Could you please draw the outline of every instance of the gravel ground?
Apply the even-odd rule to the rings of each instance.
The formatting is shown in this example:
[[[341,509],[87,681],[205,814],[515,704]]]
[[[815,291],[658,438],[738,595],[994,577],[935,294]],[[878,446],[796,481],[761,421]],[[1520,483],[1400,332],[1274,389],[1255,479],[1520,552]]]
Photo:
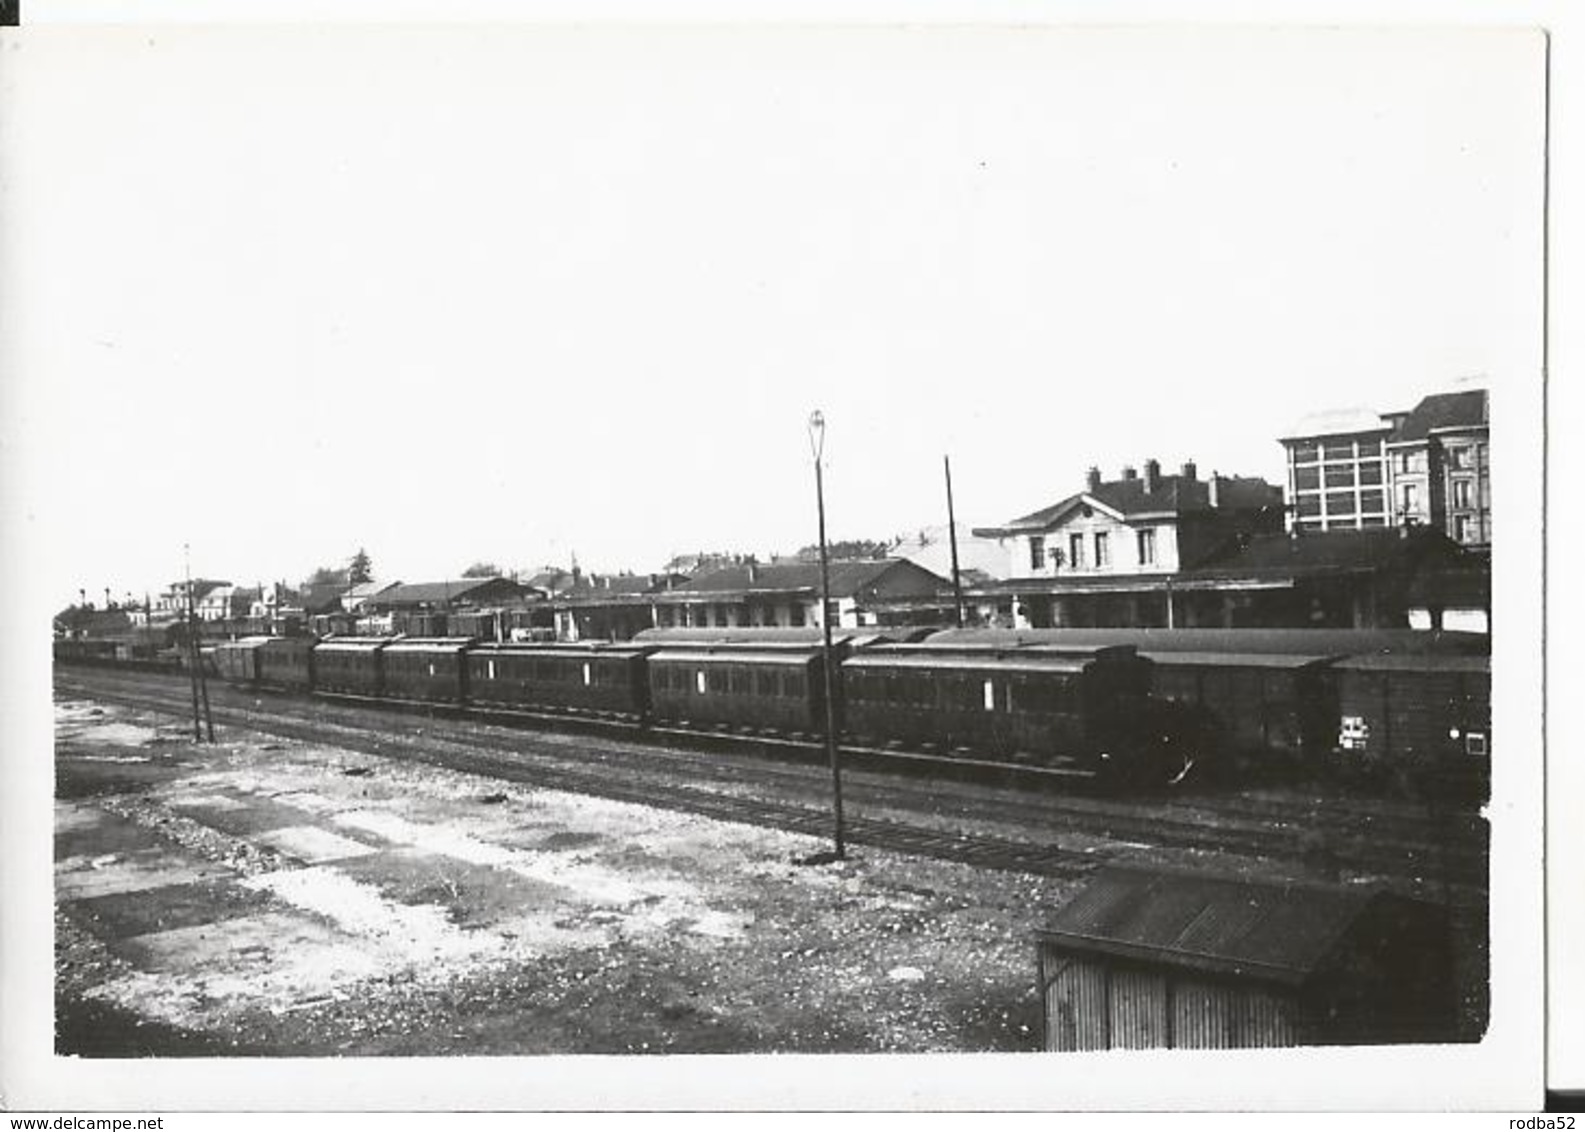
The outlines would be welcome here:
[[[826,846],[816,839],[569,794],[528,789],[426,766],[230,733],[212,748],[138,713],[63,702],[58,713],[57,991],[60,1052],[115,1056],[235,1053],[394,1055],[601,1053],[1007,1051],[1037,1048],[1039,1021],[1031,934],[1074,882],[986,870],[858,848],[845,863],[803,867],[797,859]]]

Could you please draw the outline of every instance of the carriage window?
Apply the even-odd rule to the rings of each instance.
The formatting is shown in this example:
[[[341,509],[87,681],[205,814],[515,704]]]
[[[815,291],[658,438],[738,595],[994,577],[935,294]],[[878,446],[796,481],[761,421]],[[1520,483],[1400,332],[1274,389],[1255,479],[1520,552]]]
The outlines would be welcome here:
[[[434,663],[430,662],[428,665],[428,675],[433,678],[436,674],[436,668]]]
[[[1470,732],[1465,735],[1465,745],[1466,753],[1473,756],[1482,757],[1487,756],[1487,738],[1484,733]]]
[[[696,685],[697,693],[701,695],[705,694],[707,689],[706,673],[702,670],[696,671]]]
[[[491,660],[487,662],[487,678],[492,681],[496,679],[495,661]]]
[[[995,695],[994,682],[990,679],[986,679],[983,683],[983,698],[985,710],[990,711],[994,710],[995,704]]]
[[[592,675],[590,663],[584,663],[582,667],[582,672],[583,682],[586,687],[592,684]]]

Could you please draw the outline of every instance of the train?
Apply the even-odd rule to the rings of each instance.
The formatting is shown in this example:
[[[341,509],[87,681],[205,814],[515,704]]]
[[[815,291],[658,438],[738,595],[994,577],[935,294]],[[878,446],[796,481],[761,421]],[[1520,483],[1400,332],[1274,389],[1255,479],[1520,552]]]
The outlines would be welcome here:
[[[833,632],[829,716],[844,746],[921,755],[929,759],[1027,768],[1130,786],[1174,786],[1190,780],[1248,780],[1283,772],[1316,773],[1421,793],[1430,782],[1479,793],[1489,789],[1491,724],[1489,639],[1477,634],[1402,630],[1143,629],[962,630],[844,630]],[[243,638],[206,647],[203,662],[217,675],[243,686],[494,713],[598,718],[650,729],[739,733],[817,742],[827,729],[825,651],[819,629],[646,630],[627,642],[505,643],[456,637]]]

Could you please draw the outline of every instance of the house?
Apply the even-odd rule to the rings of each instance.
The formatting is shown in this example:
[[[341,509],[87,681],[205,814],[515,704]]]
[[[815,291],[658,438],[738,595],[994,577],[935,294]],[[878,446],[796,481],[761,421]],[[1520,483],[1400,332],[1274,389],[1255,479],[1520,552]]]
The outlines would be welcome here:
[[[446,636],[452,614],[479,611],[517,603],[533,592],[529,587],[505,577],[469,578],[425,583],[399,583],[385,587],[363,599],[355,625],[357,632],[367,634],[404,633],[416,636]]]
[[[1426,395],[1411,411],[1380,414],[1361,409],[1316,414],[1296,424],[1281,438],[1288,464],[1289,528],[1303,533],[1388,526],[1421,525],[1441,531],[1460,545],[1478,549],[1490,548],[1491,536],[1489,392],[1481,387]]]
[[[563,578],[547,603],[553,614],[556,638],[566,641],[593,640],[626,640],[656,624],[655,607],[650,595],[665,593],[688,581],[687,575],[676,573],[599,575],[574,570],[570,578]]]
[[[1092,466],[1084,489],[1040,510],[997,527],[974,529],[974,536],[999,540],[1008,555],[1004,580],[973,589],[971,596],[984,616],[1018,627],[1060,627],[1068,625],[1170,626],[1176,624],[1171,597],[1173,577],[1240,546],[1258,535],[1282,531],[1282,490],[1257,477],[1224,476],[1216,472],[1202,479],[1194,462],[1185,462],[1177,474],[1162,474],[1158,460],[1147,459],[1141,471],[1126,466],[1118,479],[1108,481]]]
[[[821,625],[821,568],[818,562],[787,560],[765,564],[746,562],[708,571],[666,591],[650,594],[655,627],[792,627]],[[851,628],[951,620],[951,586],[948,580],[901,558],[829,562],[832,626]]]

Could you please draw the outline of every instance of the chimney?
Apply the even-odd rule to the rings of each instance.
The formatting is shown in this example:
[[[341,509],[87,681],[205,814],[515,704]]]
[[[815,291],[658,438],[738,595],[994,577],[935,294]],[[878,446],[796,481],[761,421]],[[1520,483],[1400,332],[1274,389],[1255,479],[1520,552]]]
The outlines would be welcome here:
[[[1214,471],[1208,481],[1208,502],[1210,507],[1214,509],[1218,507],[1220,502],[1220,476],[1219,472]]]
[[[750,586],[754,585],[757,580],[757,563],[750,561],[747,566],[747,581]]]
[[[1190,481],[1195,481],[1197,478],[1197,466],[1195,462],[1191,460],[1183,463],[1181,470],[1183,478]]]
[[[1092,493],[1099,490],[1102,481],[1100,472],[1097,466],[1091,466],[1088,471],[1087,476],[1087,489]]]
[[[1152,493],[1160,486],[1160,464],[1155,458],[1149,458],[1144,463],[1144,490],[1147,494]]]
[[[1124,481],[1132,481],[1138,479],[1138,473],[1136,468],[1131,465],[1125,465],[1121,470],[1121,476]]]

